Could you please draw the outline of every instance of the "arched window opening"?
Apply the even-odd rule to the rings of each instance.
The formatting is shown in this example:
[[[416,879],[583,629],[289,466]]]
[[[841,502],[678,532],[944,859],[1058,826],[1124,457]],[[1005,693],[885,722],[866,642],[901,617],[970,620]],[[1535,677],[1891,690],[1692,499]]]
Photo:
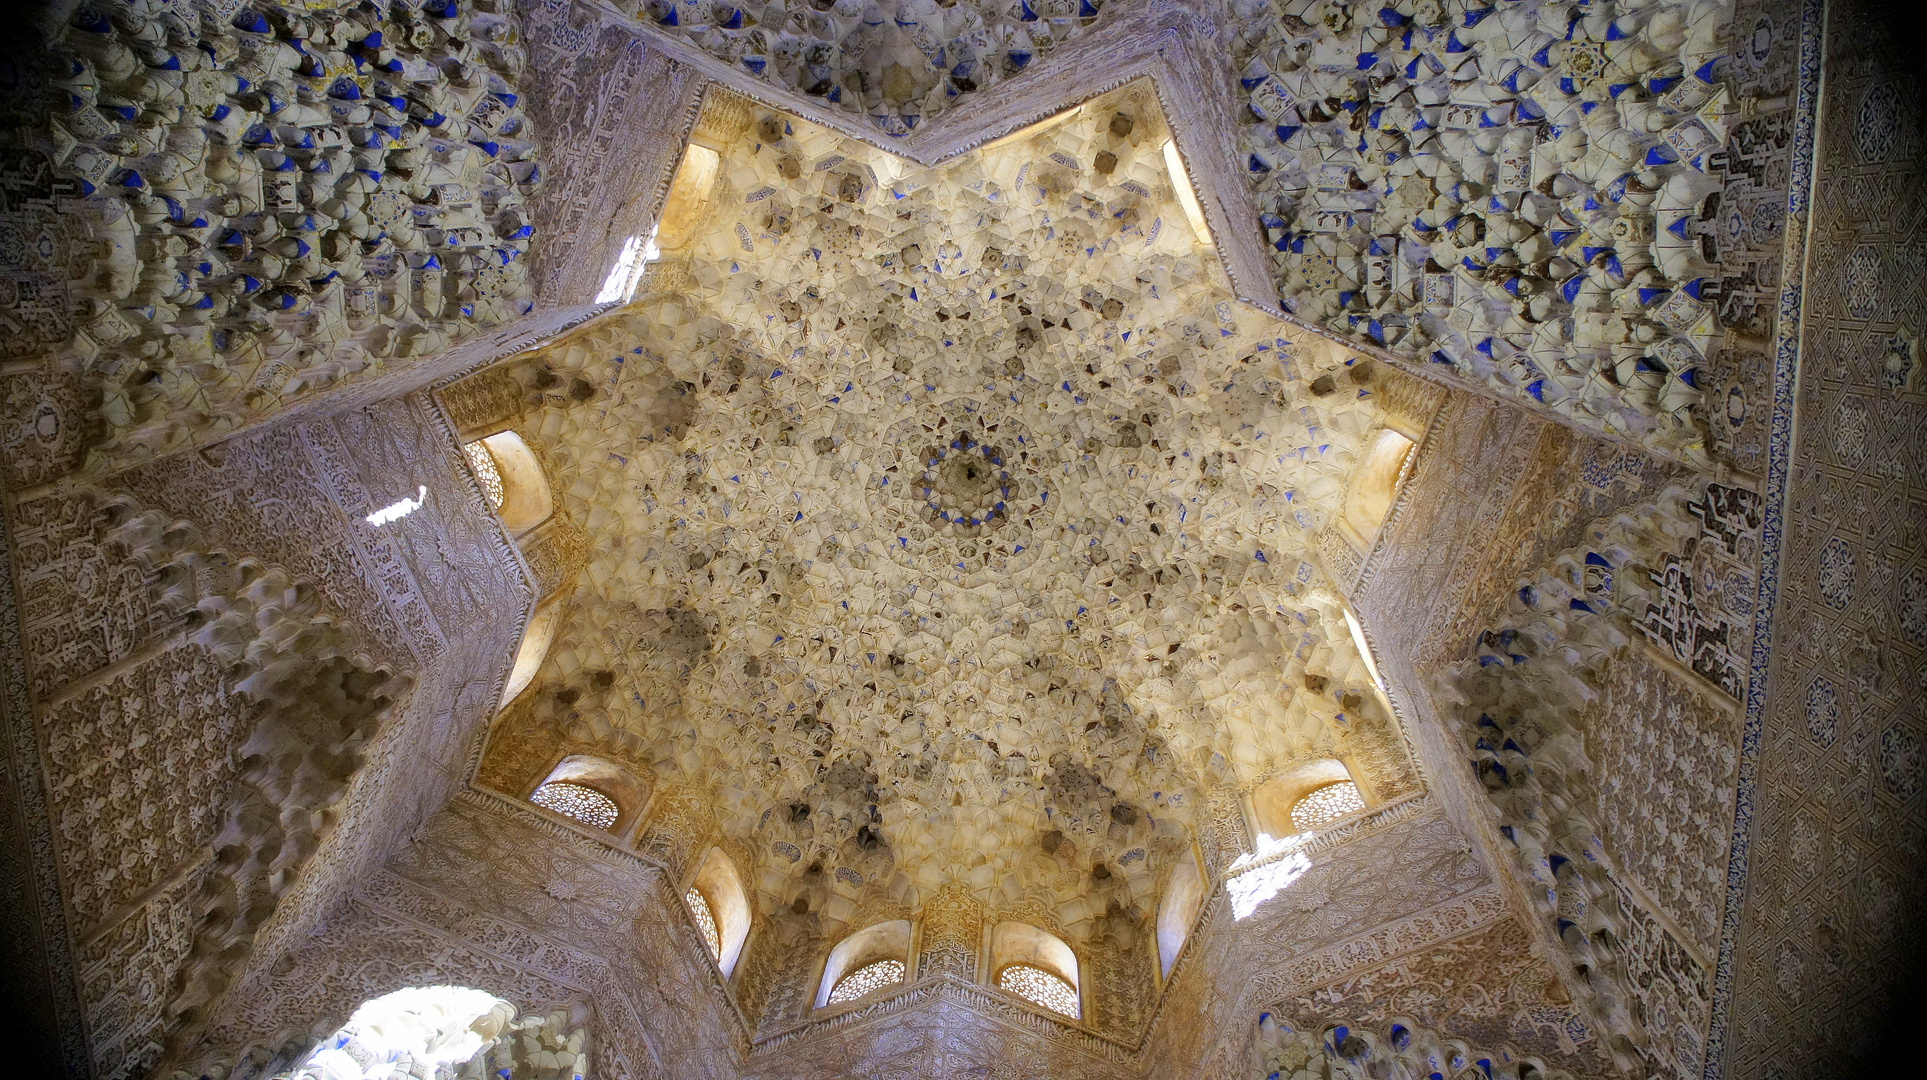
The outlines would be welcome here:
[[[999,973],[998,984],[1000,988],[1024,998],[1041,1007],[1073,1019],[1079,1018],[1079,1004],[1076,990],[1065,980],[1040,968],[1025,964],[1010,964]]]
[[[1352,542],[1362,550],[1368,547],[1388,515],[1396,496],[1401,478],[1415,445],[1412,439],[1391,428],[1384,428],[1379,434],[1355,469],[1345,501],[1341,520]]]
[[[847,937],[831,950],[826,960],[815,1001],[815,1008],[851,1001],[883,988],[902,984],[908,968],[912,924],[907,920],[895,920],[873,925]]]
[[[1348,780],[1323,786],[1299,798],[1292,806],[1291,816],[1294,825],[1301,833],[1321,828],[1349,815],[1365,809],[1365,804],[1356,784]]]
[[[1268,843],[1322,828],[1368,807],[1367,791],[1352,775],[1344,763],[1334,759],[1325,759],[1298,766],[1268,781],[1252,793],[1252,804],[1261,852]]]
[[[652,786],[629,769],[612,761],[589,755],[570,755],[559,762],[529,795],[529,801],[598,829],[626,834],[639,819],[649,799]]]
[[[749,931],[750,914],[747,896],[734,865],[719,847],[711,847],[685,893],[685,899],[710,951],[725,977],[734,971]]]
[[[1081,1018],[1078,960],[1074,952],[1058,937],[1028,924],[1011,921],[997,923],[992,932],[991,967],[997,986],[1044,1008],[1072,1019]]]
[[[627,238],[596,299],[597,303],[626,303],[632,300],[649,266],[669,254],[679,253],[690,245],[713,200],[721,163],[720,153],[708,147],[692,143],[687,147],[674,175],[658,221],[648,237],[632,236]]]
[[[563,595],[558,593],[544,599],[532,616],[516,655],[501,701],[503,706],[514,700],[533,680],[550,646],[564,608]]]
[[[1156,931],[1161,975],[1167,978],[1190,933],[1204,898],[1204,882],[1195,857],[1187,850],[1179,864],[1171,873],[1160,905]]]
[[[288,1080],[355,1080],[372,1075],[453,1076],[533,1075],[532,1069],[561,1062],[567,1068],[586,1059],[582,1026],[586,1009],[555,1017],[519,1016],[516,1006],[482,990],[457,986],[408,987],[364,1002],[344,1025],[307,1054],[290,1072],[274,1074]]]
[[[1175,194],[1198,243],[1208,246],[1214,244],[1202,206],[1192,185],[1180,151],[1174,138],[1163,143],[1162,152]]]
[[[722,947],[720,933],[711,907],[707,899],[699,889],[692,885],[685,893],[685,900],[691,910],[692,916],[704,941],[712,956],[720,961],[722,954]]]
[[[530,802],[579,821],[594,828],[606,830],[614,826],[620,815],[620,810],[613,799],[592,787],[567,781],[553,781],[540,785],[530,797]]]
[[[846,975],[838,982],[827,1000],[827,1004],[837,1004],[857,1000],[871,993],[889,987],[900,985],[904,981],[905,965],[901,960],[887,959],[872,962]]]
[[[553,493],[534,453],[519,435],[512,431],[504,431],[464,444],[464,452],[491,506],[511,533],[518,535],[542,523],[553,514]]]

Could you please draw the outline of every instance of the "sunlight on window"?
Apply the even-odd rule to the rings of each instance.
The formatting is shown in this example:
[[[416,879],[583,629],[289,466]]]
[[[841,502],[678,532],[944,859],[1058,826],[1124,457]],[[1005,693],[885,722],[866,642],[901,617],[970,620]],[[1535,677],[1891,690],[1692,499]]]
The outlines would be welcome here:
[[[599,829],[609,829],[620,816],[617,804],[601,792],[587,786],[568,782],[549,782],[541,785],[530,797],[531,802]]]
[[[1036,967],[1024,964],[1012,964],[1001,972],[998,982],[1000,988],[1024,998],[1044,1008],[1074,1019],[1080,1015],[1076,990],[1062,978]]]
[[[856,1000],[875,991],[903,983],[906,968],[901,960],[887,959],[868,964],[847,975],[840,980],[828,999],[828,1005]]]
[[[1365,804],[1355,784],[1349,781],[1341,781],[1317,789],[1300,798],[1293,806],[1291,815],[1294,826],[1302,832],[1314,830],[1364,808]]]
[[[367,515],[365,519],[370,525],[381,526],[411,514],[426,503],[426,485],[418,485],[418,496],[412,499],[407,497],[398,500]]]
[[[722,953],[720,933],[709,902],[701,892],[692,886],[685,894],[685,898],[705,942],[712,955],[720,961]]]

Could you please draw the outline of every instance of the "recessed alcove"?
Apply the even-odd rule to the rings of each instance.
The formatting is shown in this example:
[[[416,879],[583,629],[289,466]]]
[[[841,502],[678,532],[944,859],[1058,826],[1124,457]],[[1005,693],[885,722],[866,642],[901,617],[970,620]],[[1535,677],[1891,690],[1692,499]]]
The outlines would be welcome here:
[[[815,999],[816,1008],[853,1001],[904,982],[910,959],[912,924],[907,920],[892,920],[865,928],[839,942],[827,955]]]

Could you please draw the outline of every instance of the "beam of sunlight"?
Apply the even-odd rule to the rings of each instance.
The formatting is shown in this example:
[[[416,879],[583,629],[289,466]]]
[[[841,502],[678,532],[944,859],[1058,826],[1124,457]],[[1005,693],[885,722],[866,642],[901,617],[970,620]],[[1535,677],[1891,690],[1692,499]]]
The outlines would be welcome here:
[[[1227,892],[1231,899],[1235,919],[1241,921],[1252,915],[1260,905],[1288,887],[1312,866],[1309,857],[1301,851],[1291,853],[1274,861],[1256,867],[1242,874],[1237,874],[1237,863],[1232,867],[1235,875],[1226,882]],[[1252,856],[1245,856],[1238,861],[1244,862]]]
[[[418,497],[412,498],[404,497],[367,515],[365,519],[370,525],[381,526],[406,516],[426,504],[426,485],[419,485]]]

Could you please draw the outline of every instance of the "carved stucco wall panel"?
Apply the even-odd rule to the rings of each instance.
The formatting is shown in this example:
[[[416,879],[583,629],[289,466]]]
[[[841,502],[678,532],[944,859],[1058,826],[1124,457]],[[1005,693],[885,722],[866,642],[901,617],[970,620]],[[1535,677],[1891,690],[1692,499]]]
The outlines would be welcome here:
[[[196,492],[208,492],[235,544],[251,544],[337,568],[328,576],[367,623],[394,628],[374,640],[427,666],[426,681],[408,709],[367,750],[367,763],[337,811],[339,822],[308,876],[261,934],[258,945],[270,959],[379,866],[396,843],[437,808],[458,780],[466,748],[492,708],[530,596],[510,547],[481,502],[449,430],[424,394],[221,447],[216,476],[206,477],[204,459],[170,459],[142,494],[190,503]],[[416,497],[424,486],[430,491],[423,508],[383,527],[369,526],[365,515],[399,497]],[[284,462],[306,466],[298,476],[319,490],[316,504],[288,503]],[[313,521],[307,545],[285,526],[289,519]],[[395,780],[405,770],[415,775],[407,784]]]
[[[290,1059],[306,1051],[313,1041],[338,1026],[364,1001],[403,987],[454,983],[488,991],[513,1002],[526,1011],[542,1011],[569,1003],[583,993],[583,986],[517,961],[519,957],[478,947],[432,929],[379,901],[356,898],[343,905],[334,916],[272,970],[258,970],[236,992],[248,1002],[209,1031],[209,1046],[232,1049],[210,1053],[204,1061],[236,1060],[235,1050],[257,1047]]]
[[[163,887],[129,916],[82,943],[78,951],[82,999],[95,1040],[93,1054],[97,1075],[108,1077],[140,1077],[157,1064],[166,1052],[167,1023],[159,1005],[173,996],[181,968],[189,954],[202,921],[203,889],[208,867],[202,862]]]
[[[1604,844],[1615,854],[1617,867],[1679,927],[1702,959],[1716,954],[1730,835],[1724,825],[1732,819],[1739,750],[1738,711],[1716,694],[1678,678],[1642,650],[1630,649],[1610,657],[1600,673],[1600,696],[1587,718],[1584,745],[1598,772],[1595,784]]]
[[[1151,1029],[1147,1061],[1151,1075],[1216,1077],[1240,1071],[1260,1011],[1290,1000],[1353,1003],[1336,1006],[1356,1011],[1357,1001],[1334,987],[1358,985],[1405,1001],[1407,1010],[1424,1001],[1427,1016],[1447,1002],[1436,992],[1449,978],[1460,1014],[1490,1006],[1508,1040],[1530,1039],[1543,1051],[1591,1073],[1603,1062],[1587,1024],[1560,991],[1546,989],[1552,971],[1535,958],[1522,926],[1512,919],[1504,896],[1470,856],[1465,842],[1436,806],[1422,801],[1392,823],[1311,855],[1309,864],[1245,919],[1238,919],[1227,897],[1216,900],[1179,964]],[[1426,958],[1436,954],[1473,962],[1429,966]],[[1382,875],[1384,859],[1397,862],[1399,875]]]
[[[1639,508],[1688,475],[1682,468],[1619,445],[1602,442],[1487,401],[1456,395],[1445,405],[1383,535],[1350,596],[1373,642],[1388,685],[1450,818],[1479,842],[1480,857],[1508,867],[1510,847],[1491,824],[1483,790],[1470,778],[1456,734],[1459,722],[1450,703],[1436,704],[1428,688],[1439,672],[1473,654],[1480,633],[1497,625],[1508,604],[1518,605],[1517,587],[1587,542],[1596,522]],[[1525,919],[1530,905],[1514,871],[1495,868],[1517,914]],[[1543,950],[1553,948],[1552,933],[1533,920]]]
[[[1046,1076],[1080,1080],[1122,1080],[1139,1075],[1137,1065],[1115,1045],[1054,1032],[1055,1023],[947,978],[896,998],[845,1014],[850,1020],[803,1040],[785,1041],[751,1055],[741,1075],[746,1080],[833,1080],[844,1077],[881,1077],[939,1080],[960,1076],[979,1076],[1001,1080]]]
[[[1352,598],[1369,617],[1382,656],[1408,651],[1422,667],[1458,659],[1506,600],[1514,581],[1580,541],[1587,526],[1596,519],[1650,498],[1684,473],[1681,468],[1618,445],[1590,438],[1498,404],[1465,395],[1452,395],[1440,417]]]
[[[221,823],[219,794],[232,783],[236,765],[232,756],[265,704],[228,692],[227,663],[201,644],[184,643],[48,709],[41,722],[50,776],[49,796],[62,846],[66,893],[85,937],[167,877],[206,857],[206,845]]]
[[[557,972],[594,987],[599,998],[615,994],[633,1014],[641,1045],[669,1076],[727,1076],[744,1033],[742,1022],[720,991],[716,973],[664,868],[560,823],[487,795],[467,794],[455,800],[429,824],[423,839],[397,855],[392,880],[406,885],[395,892],[422,921]]]
[[[378,874],[344,912],[328,920],[318,936],[269,973],[258,971],[246,994],[249,1003],[209,1037],[209,1045],[232,1051],[251,1046],[276,1047],[312,1029],[327,1030],[363,999],[400,985],[463,981],[539,1010],[577,997],[590,1001],[598,1017],[598,1063],[610,1076],[730,1077],[740,1025],[731,1018],[702,947],[658,868],[562,825],[480,794],[454,800],[425,830],[422,841],[396,856],[397,871]],[[519,849],[524,857],[502,861],[505,848]],[[486,984],[469,981],[470,962]]]
[[[1347,1022],[1385,1024],[1400,1015],[1424,1015],[1430,1023],[1455,1035],[1488,1044],[1510,1043],[1583,1076],[1611,1076],[1612,1065],[1571,1004],[1556,976],[1530,953],[1531,936],[1518,921],[1507,916],[1460,937],[1429,942],[1423,950],[1402,955],[1382,965],[1300,991],[1270,1006],[1302,1030]]]
[[[36,499],[14,507],[15,564],[20,583],[20,611],[25,641],[28,687],[42,701],[77,676],[99,671],[156,642],[174,628],[175,620],[155,600],[149,572],[108,547],[99,500],[85,493]]]
[[[167,459],[120,475],[111,490],[46,495],[16,506],[29,686],[46,705],[41,718],[54,829],[67,837],[61,867],[81,951],[83,990],[103,1076],[136,1073],[154,1064],[163,1044],[162,1002],[176,993],[174,980],[203,907],[204,865],[235,773],[230,757],[265,706],[232,687],[234,657],[187,638],[181,611],[198,602],[209,617],[220,614],[222,583],[259,562],[311,593],[324,622],[350,627],[361,664],[404,673],[438,657],[427,695],[400,699],[404,722],[387,726],[365,753],[371,766],[330,813],[336,828],[322,830],[322,847],[253,942],[271,956],[285,933],[297,934],[384,857],[392,840],[446,796],[476,724],[494,702],[493,664],[512,647],[515,625],[476,617],[484,609],[521,610],[527,595],[497,527],[472,501],[449,440],[420,399],[324,424],[264,431],[199,455]],[[400,493],[410,479],[433,485],[437,497],[403,529],[378,533],[361,518]],[[394,764],[441,761],[439,782],[393,783]],[[440,627],[478,628],[452,642]]]
[[[1588,1007],[1653,1066],[1690,1074],[1700,1069],[1709,1018],[1708,958],[1727,850],[1718,823],[1731,814],[1738,750],[1732,704],[1712,682],[1730,670],[1726,642],[1744,650],[1744,631],[1721,598],[1750,589],[1759,520],[1750,492],[1703,484],[1669,489],[1653,502],[1618,511],[1559,537],[1580,542],[1563,553],[1531,552],[1545,563],[1506,582],[1486,585],[1488,600],[1471,608],[1496,617],[1469,659],[1431,669],[1455,672],[1437,713],[1467,748],[1495,721],[1500,732],[1478,746],[1522,748],[1512,779],[1516,797],[1494,788],[1495,815],[1479,787],[1461,785],[1460,747],[1433,745],[1447,760],[1444,789],[1456,788],[1476,828],[1501,827],[1487,842],[1509,863],[1523,859],[1505,873],[1515,901],[1539,910],[1528,921],[1546,947],[1571,949],[1573,964],[1593,971],[1585,982]],[[1696,553],[1738,557],[1730,568],[1707,574],[1671,572]],[[1395,680],[1427,678],[1426,667],[1393,653],[1387,667]],[[1594,916],[1611,924],[1610,934],[1582,944],[1568,928],[1579,922],[1592,935]],[[1553,837],[1543,855],[1522,847],[1528,835]],[[1553,881],[1562,867],[1585,866],[1584,879]],[[1577,756],[1560,759],[1554,740],[1570,736]],[[1586,828],[1593,830],[1584,863],[1575,863]]]
[[[1877,1023],[1899,1006],[1894,988],[1920,957],[1922,898],[1918,871],[1927,834],[1923,673],[1927,671],[1927,461],[1927,379],[1920,266],[1927,246],[1927,148],[1920,140],[1922,100],[1902,28],[1855,4],[1825,5],[1825,64],[1811,202],[1802,186],[1783,221],[1793,237],[1810,220],[1804,292],[1783,299],[1771,480],[1785,483],[1783,499],[1766,488],[1764,537],[1770,551],[1759,599],[1777,613],[1751,655],[1738,827],[1745,892],[1728,896],[1718,976],[1728,1010],[1718,1018],[1728,1076],[1762,1075],[1781,1061],[1827,1059],[1848,1068],[1875,1061]],[[1806,10],[1813,53],[1802,61],[1818,75],[1821,11]],[[1802,316],[1803,336],[1787,340],[1786,323]],[[1788,362],[1798,344],[1798,389]]]

